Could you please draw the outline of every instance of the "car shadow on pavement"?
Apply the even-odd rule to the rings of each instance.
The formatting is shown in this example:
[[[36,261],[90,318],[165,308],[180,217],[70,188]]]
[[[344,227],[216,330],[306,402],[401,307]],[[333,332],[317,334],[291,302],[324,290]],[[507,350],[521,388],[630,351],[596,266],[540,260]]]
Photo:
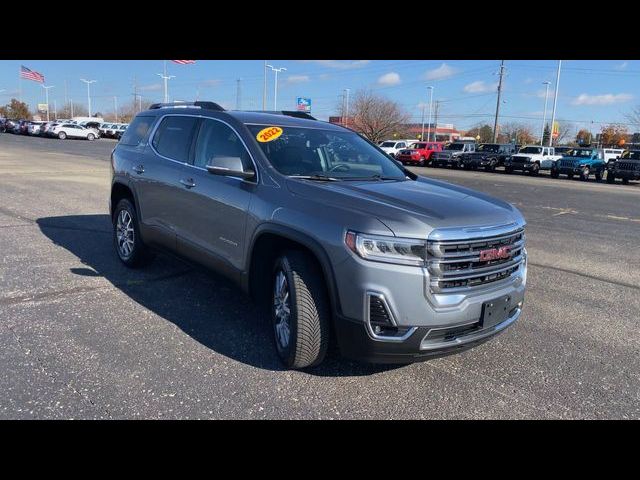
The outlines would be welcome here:
[[[240,362],[262,369],[277,371],[284,370],[276,354],[269,323],[247,296],[231,282],[212,272],[206,271],[169,256],[161,254],[147,267],[135,270],[126,268],[117,257],[112,242],[110,217],[106,214],[94,214],[39,218],[37,223],[42,233],[57,245],[64,248],[80,259],[86,267],[70,269],[71,274],[88,277],[103,277],[137,303],[174,324],[189,336],[211,350]],[[401,367],[392,365],[372,365],[355,362],[341,357],[334,342],[321,366],[304,370],[309,374],[320,376],[361,376],[382,372]]]

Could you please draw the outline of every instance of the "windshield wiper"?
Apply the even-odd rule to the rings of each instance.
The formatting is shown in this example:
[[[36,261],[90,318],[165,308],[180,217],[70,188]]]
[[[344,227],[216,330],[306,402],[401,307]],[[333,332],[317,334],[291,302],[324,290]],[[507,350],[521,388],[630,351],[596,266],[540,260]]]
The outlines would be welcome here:
[[[340,181],[340,179],[333,177],[328,176],[319,174],[316,174],[312,175],[289,175],[290,178],[296,178],[315,181]]]
[[[374,175],[367,177],[344,177],[344,180],[363,181],[382,181],[387,180],[402,181],[406,179],[404,178],[384,176],[383,176],[379,174],[374,174]]]

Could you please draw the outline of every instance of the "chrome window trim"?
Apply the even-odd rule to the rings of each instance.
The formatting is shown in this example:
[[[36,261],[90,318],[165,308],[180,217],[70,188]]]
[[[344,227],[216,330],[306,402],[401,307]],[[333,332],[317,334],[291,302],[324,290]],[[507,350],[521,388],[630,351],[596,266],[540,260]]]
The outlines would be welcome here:
[[[161,117],[157,121],[148,137],[146,142],[143,142],[139,145],[148,145],[155,154],[166,160],[209,173],[207,169],[193,165],[188,162],[182,162],[160,154],[153,145],[153,139],[160,125],[165,118],[170,116],[181,117],[190,117],[198,119],[217,121],[226,125],[237,135],[249,156],[253,165],[256,176],[255,180],[250,180],[239,178],[241,177],[228,176],[225,178],[231,178],[236,179],[242,182],[249,182],[258,184],[260,179],[260,175],[254,158],[242,137],[236,129],[226,121],[216,118],[209,117],[202,115],[171,113],[169,113],[162,115],[158,115]]]

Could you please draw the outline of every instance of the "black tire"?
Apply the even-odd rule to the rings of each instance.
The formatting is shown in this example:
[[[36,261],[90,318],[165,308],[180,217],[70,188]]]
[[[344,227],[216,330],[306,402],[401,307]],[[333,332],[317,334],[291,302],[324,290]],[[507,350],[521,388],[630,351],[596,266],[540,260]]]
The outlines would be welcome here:
[[[584,167],[580,174],[580,180],[585,181],[589,181],[590,171],[589,167]]]
[[[300,251],[291,250],[285,252],[275,261],[272,273],[270,309],[277,353],[284,365],[293,369],[299,369],[316,366],[322,362],[326,354],[329,342],[330,308],[322,273],[312,257]],[[276,283],[280,276],[281,271],[284,275],[287,283],[290,313],[287,321],[289,329],[289,336],[288,341],[284,346],[279,338],[277,325],[279,320],[276,314]]]
[[[573,173],[568,173],[567,176],[568,179],[572,179],[574,175]]]
[[[626,185],[629,183],[629,179],[625,178],[623,178],[622,181],[623,184]]]
[[[425,157],[423,156],[421,156],[419,160],[418,164],[420,167],[424,167],[426,162]]]
[[[114,212],[112,220],[113,232],[113,237],[114,247],[119,258],[123,264],[130,268],[136,268],[144,266],[151,262],[154,257],[153,252],[144,244],[140,235],[136,209],[129,199],[121,199],[118,203]],[[133,245],[129,254],[126,255],[120,245],[118,234],[118,218],[124,210],[130,216],[133,229]]]
[[[610,174],[612,173],[607,173],[606,182],[609,184],[614,184],[615,182],[615,175]]]
[[[95,139],[95,135],[91,133],[90,132],[87,136],[87,140],[90,141],[94,141]]]
[[[559,174],[558,170],[551,169],[550,174],[551,177],[556,179],[559,178]]]
[[[58,137],[59,139],[64,140],[68,137],[67,136],[65,132],[59,132]]]
[[[595,179],[597,182],[601,182],[603,178],[603,172],[601,171],[595,173]]]
[[[538,163],[534,163],[530,171],[530,175],[534,176],[538,176],[540,167]]]

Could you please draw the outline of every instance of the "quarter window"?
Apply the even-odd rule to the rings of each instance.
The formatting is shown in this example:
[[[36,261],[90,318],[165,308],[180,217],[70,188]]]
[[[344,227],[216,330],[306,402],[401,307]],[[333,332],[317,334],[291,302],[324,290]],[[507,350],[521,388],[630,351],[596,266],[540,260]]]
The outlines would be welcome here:
[[[146,136],[155,118],[152,116],[137,116],[132,122],[130,128],[126,129],[119,144],[126,145],[135,146],[139,145]],[[101,128],[106,129],[110,126],[104,123]]]
[[[185,163],[189,161],[189,152],[194,130],[198,120],[196,117],[181,116],[167,116],[161,122],[153,138],[152,144],[159,154],[173,160]]]

